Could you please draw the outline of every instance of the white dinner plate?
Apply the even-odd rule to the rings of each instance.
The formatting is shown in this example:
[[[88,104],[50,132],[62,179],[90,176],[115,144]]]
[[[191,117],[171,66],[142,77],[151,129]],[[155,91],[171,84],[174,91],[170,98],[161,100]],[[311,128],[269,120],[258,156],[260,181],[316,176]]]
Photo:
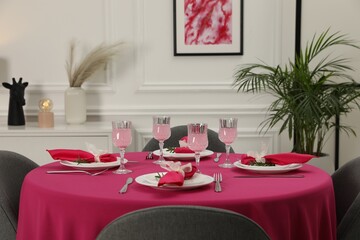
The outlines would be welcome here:
[[[295,163],[286,165],[265,166],[252,166],[244,164],[243,164],[239,161],[237,161],[233,163],[238,168],[257,173],[272,174],[283,173],[298,169],[302,167],[302,164]]]
[[[213,177],[199,173],[195,173],[192,178],[185,180],[183,186],[171,185],[170,184],[161,186],[162,187],[158,187],[158,181],[156,177],[159,173],[148,173],[150,174],[146,174],[136,177],[135,180],[138,184],[155,188],[160,189],[181,190],[185,190],[202,187],[211,183],[214,181]],[[162,174],[166,174],[166,172],[162,172]]]
[[[76,169],[83,170],[98,170],[115,167],[120,165],[120,161],[105,162],[101,162],[83,163],[79,163],[70,161],[62,160],[61,159],[60,164],[69,167]]]
[[[163,149],[163,154],[164,158],[169,159],[183,160],[187,161],[194,160],[195,158],[195,154],[193,153],[176,153],[168,152],[170,151],[166,148]],[[200,158],[210,156],[215,153],[214,152],[210,150],[207,150],[200,152]],[[159,156],[160,154],[160,150],[155,150],[153,153],[154,155]]]

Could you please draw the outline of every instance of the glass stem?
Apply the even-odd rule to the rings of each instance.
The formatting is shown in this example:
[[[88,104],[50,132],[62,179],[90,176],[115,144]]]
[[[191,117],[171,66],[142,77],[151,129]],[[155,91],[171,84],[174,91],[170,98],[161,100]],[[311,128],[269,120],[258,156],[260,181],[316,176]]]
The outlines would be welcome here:
[[[121,148],[120,151],[120,164],[119,169],[121,170],[125,169],[124,160],[125,149],[123,148]]]
[[[161,161],[163,161],[164,160],[163,153],[164,142],[163,141],[159,141],[160,154],[159,159]]]
[[[225,164],[230,164],[229,154],[230,152],[230,145],[226,145],[225,147],[226,151],[226,155]]]
[[[199,169],[200,163],[200,152],[195,152],[195,158],[197,170],[197,173],[200,173],[200,167]]]

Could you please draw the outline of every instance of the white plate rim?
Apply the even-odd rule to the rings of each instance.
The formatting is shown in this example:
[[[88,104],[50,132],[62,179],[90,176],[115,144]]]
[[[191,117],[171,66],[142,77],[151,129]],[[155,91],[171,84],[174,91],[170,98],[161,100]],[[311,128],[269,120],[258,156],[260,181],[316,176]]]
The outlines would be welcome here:
[[[178,190],[185,190],[197,188],[207,185],[213,182],[215,180],[211,176],[199,173],[195,173],[193,177],[191,179],[187,180],[184,181],[184,185],[183,186],[171,185],[165,185],[158,187],[156,181],[149,181],[145,178],[155,178],[155,176],[159,173],[157,172],[155,173],[150,173],[141,175],[135,178],[135,181],[139,184],[145,186],[151,187],[157,189]],[[200,182],[192,183],[190,181],[200,177],[202,179],[196,179]],[[168,172],[161,172],[162,173],[164,174]]]
[[[258,173],[272,173],[274,174],[279,173],[283,173],[301,168],[303,165],[299,163],[294,163],[286,165],[265,166],[251,166],[244,164],[243,164],[239,161],[237,161],[233,164],[237,167],[241,169]]]
[[[64,160],[60,160],[60,164],[62,165],[76,169],[85,170],[98,170],[115,167],[120,165],[120,161],[105,162],[101,162],[83,163],[78,163],[70,161]]]
[[[193,153],[169,153],[167,150],[167,148],[164,148],[163,153],[164,158],[171,159],[188,160],[194,160],[195,158],[195,154]],[[213,155],[215,153],[212,151],[207,149],[201,152],[200,153],[200,158],[205,157]],[[159,156],[160,154],[160,150],[156,150],[152,152],[155,156]]]

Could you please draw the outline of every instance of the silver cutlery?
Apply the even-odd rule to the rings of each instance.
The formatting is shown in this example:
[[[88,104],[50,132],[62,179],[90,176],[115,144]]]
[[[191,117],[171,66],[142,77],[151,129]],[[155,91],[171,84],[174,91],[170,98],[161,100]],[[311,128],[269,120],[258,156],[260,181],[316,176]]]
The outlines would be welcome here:
[[[148,152],[148,155],[147,153],[146,159],[153,159],[153,152]]]
[[[238,176],[234,176],[234,178],[304,178],[304,175],[279,175],[273,174],[275,175],[246,175]]]
[[[214,157],[214,161],[215,163],[219,162],[219,159],[222,153],[217,153],[215,159]]]
[[[220,184],[222,180],[222,174],[220,173],[214,173],[215,187],[215,192],[220,192],[222,191],[221,184]]]
[[[132,177],[128,177],[130,178],[127,178],[126,182],[122,188],[120,189],[119,193],[123,194],[124,192],[125,194],[128,188],[128,185],[132,183],[133,182],[133,178]]]
[[[107,171],[109,169],[107,168],[103,170],[98,172],[93,173],[83,170],[50,170],[46,172],[49,174],[55,174],[72,173],[83,173],[87,174],[91,176],[96,176],[101,174]]]

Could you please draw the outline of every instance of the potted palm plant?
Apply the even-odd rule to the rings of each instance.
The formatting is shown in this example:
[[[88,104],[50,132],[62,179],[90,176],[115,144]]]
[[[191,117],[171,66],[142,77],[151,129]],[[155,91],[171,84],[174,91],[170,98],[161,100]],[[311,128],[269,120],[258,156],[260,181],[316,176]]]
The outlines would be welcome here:
[[[235,70],[233,86],[240,92],[261,93],[269,93],[274,97],[274,101],[269,105],[267,118],[261,123],[261,131],[267,130],[278,125],[280,126],[280,134],[287,129],[289,138],[294,140],[292,152],[312,154],[321,157],[323,148],[330,131],[336,128],[335,117],[347,114],[355,108],[360,108],[358,101],[360,92],[356,82],[349,74],[353,69],[348,64],[350,59],[332,55],[333,47],[344,46],[359,49],[355,42],[339,32],[331,34],[328,29],[319,35],[315,34],[311,41],[307,43],[305,49],[301,49],[300,53],[296,55],[294,61],[290,61],[284,66],[271,66],[262,63],[256,64],[249,64],[241,66]],[[339,129],[355,135],[355,131],[349,126],[339,125]]]

